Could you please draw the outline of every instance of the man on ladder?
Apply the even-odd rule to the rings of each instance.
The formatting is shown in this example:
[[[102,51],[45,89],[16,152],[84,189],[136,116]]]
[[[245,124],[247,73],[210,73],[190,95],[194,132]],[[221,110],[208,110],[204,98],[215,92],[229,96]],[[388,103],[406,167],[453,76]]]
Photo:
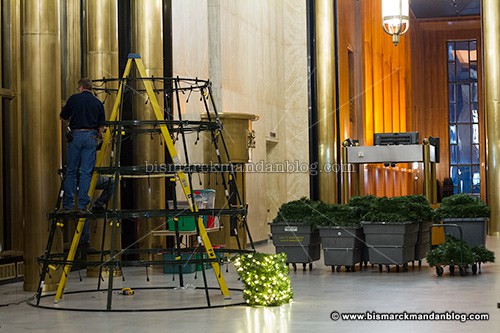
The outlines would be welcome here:
[[[74,195],[76,190],[77,178],[79,173],[78,210],[80,214],[87,214],[87,207],[90,202],[89,191],[92,175],[96,160],[96,149],[104,131],[105,123],[105,115],[103,103],[92,94],[92,84],[90,80],[82,78],[78,82],[78,89],[80,93],[72,95],[67,101],[60,114],[61,119],[69,122],[67,138],[66,172],[64,186],[63,212],[69,212],[73,211],[74,205]],[[88,232],[88,223],[85,226]],[[85,247],[89,244],[81,244]],[[86,243],[90,240],[85,239]]]

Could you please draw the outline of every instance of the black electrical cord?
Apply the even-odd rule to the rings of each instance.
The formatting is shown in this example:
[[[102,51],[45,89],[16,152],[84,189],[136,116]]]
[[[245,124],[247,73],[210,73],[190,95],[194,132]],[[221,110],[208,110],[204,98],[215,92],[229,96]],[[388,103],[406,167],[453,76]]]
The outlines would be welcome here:
[[[23,303],[27,303],[35,299],[36,298],[36,294],[35,294],[29,298],[28,299],[16,302],[1,304],[0,303],[0,307],[4,307],[14,305],[19,305]]]

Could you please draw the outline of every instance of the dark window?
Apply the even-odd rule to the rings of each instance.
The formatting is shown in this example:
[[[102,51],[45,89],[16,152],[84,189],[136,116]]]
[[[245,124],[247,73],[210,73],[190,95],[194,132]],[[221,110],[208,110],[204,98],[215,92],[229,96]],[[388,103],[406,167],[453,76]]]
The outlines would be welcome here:
[[[454,193],[465,193],[479,195],[480,191],[479,153],[480,145],[479,133],[478,90],[478,83],[477,72],[478,68],[476,42],[475,40],[462,41],[449,41],[447,45],[449,101],[449,135],[450,157],[450,173],[454,186]]]

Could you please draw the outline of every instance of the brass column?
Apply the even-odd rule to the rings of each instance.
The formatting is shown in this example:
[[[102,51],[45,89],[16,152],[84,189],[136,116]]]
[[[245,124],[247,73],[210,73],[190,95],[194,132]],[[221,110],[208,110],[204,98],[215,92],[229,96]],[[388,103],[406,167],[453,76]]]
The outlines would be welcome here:
[[[86,22],[85,26],[86,30],[86,63],[87,75],[90,79],[107,78],[119,78],[118,67],[118,41],[117,22],[118,18],[117,7],[117,0],[87,0],[85,9],[86,15]],[[106,115],[109,117],[114,101],[108,98],[105,103],[106,111]],[[117,84],[114,88],[118,88]]]
[[[86,51],[85,56],[86,62],[86,76],[91,79],[112,78],[117,78],[120,76],[118,72],[118,38],[117,25],[118,17],[117,0],[87,0],[85,3],[86,23],[85,21]],[[91,246],[97,249],[101,248],[103,234],[104,228],[107,228],[105,232],[106,236],[104,243],[104,250],[109,250],[110,246],[112,227],[108,224],[104,225],[104,219],[93,220],[90,221],[91,240]],[[105,102],[106,119],[109,119],[115,100],[116,95],[107,96],[105,94],[96,96],[101,100]],[[121,248],[121,234],[118,228],[115,232],[115,248]],[[107,150],[103,166],[109,166],[111,150]],[[88,267],[87,275],[92,276],[100,269]],[[94,195],[93,200],[96,200],[101,193],[98,189]],[[118,88],[117,82],[106,86],[110,88]],[[111,208],[115,198],[110,198],[109,206]],[[115,180],[115,186],[119,188],[119,181]]]
[[[337,189],[338,187],[336,173],[335,173],[337,161],[337,138],[335,106],[335,49],[334,45],[335,37],[334,10],[334,0],[316,0],[315,5],[316,54],[317,64],[317,80],[318,134],[318,167],[321,172],[318,174],[319,180],[319,199],[324,202],[337,203]]]
[[[497,0],[482,0],[482,7],[483,50],[484,82],[484,101],[486,115],[487,155],[487,199],[491,209],[491,215],[488,229],[490,234],[500,236],[500,130],[500,58],[499,54],[500,50],[500,38],[498,32],[500,29],[500,2]]]
[[[342,204],[347,204],[349,200],[350,196],[349,189],[350,191],[349,178],[349,174],[347,168],[349,166],[347,161],[348,153],[348,149],[349,143],[347,140],[342,143],[341,151],[342,157],[341,171],[342,173]],[[345,170],[342,168],[346,168]]]
[[[162,8],[162,0],[133,0],[131,4],[132,22],[132,52],[141,54],[148,76],[154,76],[159,77],[163,76]],[[163,178],[152,178],[150,179],[138,179],[135,183],[135,204],[138,209],[165,209],[165,182]],[[138,135],[134,142],[133,153],[134,165],[141,165],[152,164],[161,165],[165,160],[165,145],[161,145],[160,135]],[[162,247],[161,238],[152,236],[151,231],[166,221],[149,219],[139,220],[139,232],[140,248],[151,248],[157,246]],[[156,119],[150,106],[151,102],[146,103],[148,97],[145,93],[135,93],[133,99],[133,119]],[[144,89],[143,82],[137,81],[137,89]],[[158,98],[159,105],[163,108],[163,98]]]
[[[58,0],[24,0],[22,4],[22,23],[21,40],[23,53],[21,66],[22,86],[23,173],[25,190],[23,203],[24,209],[24,262],[25,266],[24,289],[32,291],[36,290],[39,279],[39,266],[35,258],[43,254],[47,242],[48,228],[47,214],[54,209],[58,194],[58,190],[60,182],[56,171],[61,167],[61,123],[58,116],[61,108],[61,104],[59,20]],[[53,290],[60,277],[52,271],[45,281],[45,290]],[[61,248],[61,240],[57,236],[53,248]]]
[[[61,47],[63,56],[61,60],[62,70],[62,97],[64,101],[73,94],[78,92],[76,89],[76,84],[82,75],[81,70],[81,52],[84,52],[81,49],[81,13],[83,9],[81,7],[81,1],[71,1],[68,0],[60,2],[60,11],[63,15],[61,30]]]
[[[3,29],[2,33],[5,38],[3,42],[2,58],[3,64],[3,84],[7,89],[2,89],[1,94],[4,99],[3,108],[3,117],[2,124],[4,132],[3,135],[4,144],[3,159],[9,161],[9,168],[4,169],[4,188],[9,194],[7,199],[8,205],[4,206],[6,221],[12,228],[10,233],[5,235],[6,239],[11,238],[12,249],[16,251],[22,251],[23,247],[23,227],[22,222],[23,208],[22,157],[21,126],[21,102],[19,92],[21,91],[20,64],[20,34],[21,17],[20,12],[21,4],[16,0],[9,1],[2,1]],[[5,103],[5,99],[8,99],[8,103]]]
[[[4,214],[4,191],[5,193],[4,184],[4,178],[3,163],[0,163],[0,225],[0,248],[4,249],[3,248],[3,244],[5,244],[4,225],[5,225]],[[2,101],[3,95],[1,92],[4,88],[3,79],[3,63],[0,61],[0,119],[2,119],[2,123],[0,123],[0,157],[2,162],[4,160],[3,141],[3,112]],[[3,19],[0,11],[0,36],[2,36],[3,24]],[[2,44],[0,41],[0,57],[2,54]]]
[[[59,2],[61,19],[61,25],[60,29],[61,33],[61,78],[61,93],[63,104],[73,94],[78,93],[76,85],[82,75],[81,70],[82,66],[81,57],[81,52],[83,52],[81,48],[81,15],[82,10],[81,5],[81,1],[73,1],[67,0]],[[75,233],[77,223],[70,222],[65,224],[63,240],[68,247]],[[62,146],[63,165],[65,165],[66,157],[66,146],[65,129],[63,129]],[[69,124],[63,121],[63,127]]]

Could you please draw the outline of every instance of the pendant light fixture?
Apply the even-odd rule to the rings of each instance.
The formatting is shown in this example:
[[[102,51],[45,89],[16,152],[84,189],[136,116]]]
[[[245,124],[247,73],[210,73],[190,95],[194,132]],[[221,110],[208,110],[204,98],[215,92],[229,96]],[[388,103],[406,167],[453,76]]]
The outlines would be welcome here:
[[[382,25],[384,30],[387,34],[392,35],[392,40],[395,46],[397,46],[400,40],[400,36],[407,32],[409,25],[409,0],[382,0]]]

